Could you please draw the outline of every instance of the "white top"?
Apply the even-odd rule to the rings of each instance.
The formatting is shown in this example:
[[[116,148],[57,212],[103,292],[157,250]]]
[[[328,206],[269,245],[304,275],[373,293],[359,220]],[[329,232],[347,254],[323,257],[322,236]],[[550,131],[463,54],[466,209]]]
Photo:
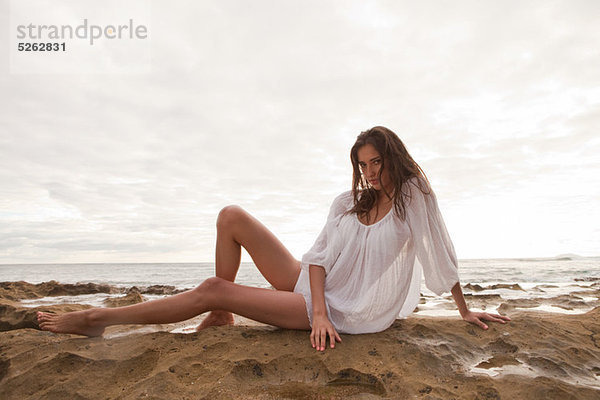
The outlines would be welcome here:
[[[336,197],[331,206],[326,224],[310,250],[302,257],[301,270],[294,292],[302,294],[305,298],[308,316],[312,327],[312,305],[309,275],[309,264],[322,266],[326,273],[324,292],[327,311],[330,320],[338,332],[355,334],[378,332],[386,329],[398,318],[404,318],[411,314],[420,300],[421,277],[424,273],[427,288],[439,295],[450,290],[459,281],[455,251],[439,210],[435,194],[423,194],[416,186],[418,177],[409,180],[407,185],[413,199],[407,199],[406,220],[402,221],[395,211],[395,206],[379,221],[371,225],[362,224],[355,213],[343,214],[354,206],[351,190]]]

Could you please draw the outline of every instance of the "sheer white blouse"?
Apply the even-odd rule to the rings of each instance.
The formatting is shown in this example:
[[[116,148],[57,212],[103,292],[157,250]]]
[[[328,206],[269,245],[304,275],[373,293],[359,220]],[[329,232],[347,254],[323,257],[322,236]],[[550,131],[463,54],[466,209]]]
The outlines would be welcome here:
[[[406,201],[406,220],[402,220],[393,207],[381,220],[371,225],[365,225],[359,221],[356,214],[343,214],[354,206],[351,191],[344,192],[334,199],[325,225],[312,247],[302,258],[300,275],[293,291],[304,295],[311,327],[313,322],[309,270],[309,264],[322,266],[326,273],[324,292],[327,311],[330,320],[338,332],[355,334],[377,332],[387,329],[398,318],[404,318],[411,314],[419,302],[421,279],[424,273],[426,287],[438,295],[450,290],[459,281],[457,261],[454,248],[441,215],[434,192],[429,188],[430,194],[423,194],[417,186],[419,178],[413,178],[406,183],[411,196]]]

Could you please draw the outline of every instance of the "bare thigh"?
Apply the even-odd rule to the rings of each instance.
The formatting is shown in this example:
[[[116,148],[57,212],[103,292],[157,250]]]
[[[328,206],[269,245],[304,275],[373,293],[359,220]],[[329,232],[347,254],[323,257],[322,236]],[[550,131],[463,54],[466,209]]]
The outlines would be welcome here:
[[[293,291],[300,273],[300,261],[295,258],[273,233],[256,218],[238,206],[227,206],[220,212],[217,223],[218,234],[217,239],[217,251],[219,251],[219,240],[228,241],[228,234],[236,242],[244,247],[261,273],[270,284],[278,290]],[[219,259],[219,253],[216,258]]]
[[[311,330],[304,297],[298,293],[246,286],[237,284],[220,278],[214,277],[205,281],[199,288],[207,293],[205,306],[209,309],[222,309],[264,323],[288,329]]]

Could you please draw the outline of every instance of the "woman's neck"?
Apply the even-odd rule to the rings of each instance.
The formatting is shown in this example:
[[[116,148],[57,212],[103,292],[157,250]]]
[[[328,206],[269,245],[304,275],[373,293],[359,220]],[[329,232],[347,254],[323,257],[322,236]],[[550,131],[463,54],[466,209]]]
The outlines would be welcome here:
[[[379,190],[378,193],[378,203],[380,204],[384,204],[388,203],[393,200],[395,191],[393,190],[387,192],[388,194],[386,195],[383,190]]]

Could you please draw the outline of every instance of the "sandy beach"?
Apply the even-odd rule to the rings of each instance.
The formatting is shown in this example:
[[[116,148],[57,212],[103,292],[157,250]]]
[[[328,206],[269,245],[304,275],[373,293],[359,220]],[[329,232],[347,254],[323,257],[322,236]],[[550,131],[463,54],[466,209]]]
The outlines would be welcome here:
[[[167,287],[133,288],[125,290],[107,285],[85,284],[70,285],[51,282],[34,285],[21,282],[2,282],[0,289],[0,398],[5,399],[134,399],[247,399],[304,399],[391,398],[456,399],[600,399],[600,329],[599,282],[586,283],[585,297],[594,301],[578,301],[576,294],[567,294],[552,301],[531,299],[503,301],[496,296],[485,296],[485,288],[475,287],[466,301],[479,307],[502,302],[501,308],[513,321],[504,325],[492,323],[486,332],[455,317],[423,316],[417,312],[383,332],[363,335],[342,335],[342,343],[321,353],[311,348],[307,332],[285,330],[259,324],[236,316],[236,326],[212,327],[197,333],[192,330],[204,317],[171,325],[109,327],[102,338],[87,338],[71,335],[58,335],[38,330],[34,314],[39,310],[60,312],[84,309],[90,305],[64,304],[27,308],[22,301],[34,298],[95,293],[117,293],[106,307],[142,302],[148,294],[169,294],[177,290]],[[575,311],[580,307],[595,307],[586,312],[565,314],[531,310],[546,301]]]

